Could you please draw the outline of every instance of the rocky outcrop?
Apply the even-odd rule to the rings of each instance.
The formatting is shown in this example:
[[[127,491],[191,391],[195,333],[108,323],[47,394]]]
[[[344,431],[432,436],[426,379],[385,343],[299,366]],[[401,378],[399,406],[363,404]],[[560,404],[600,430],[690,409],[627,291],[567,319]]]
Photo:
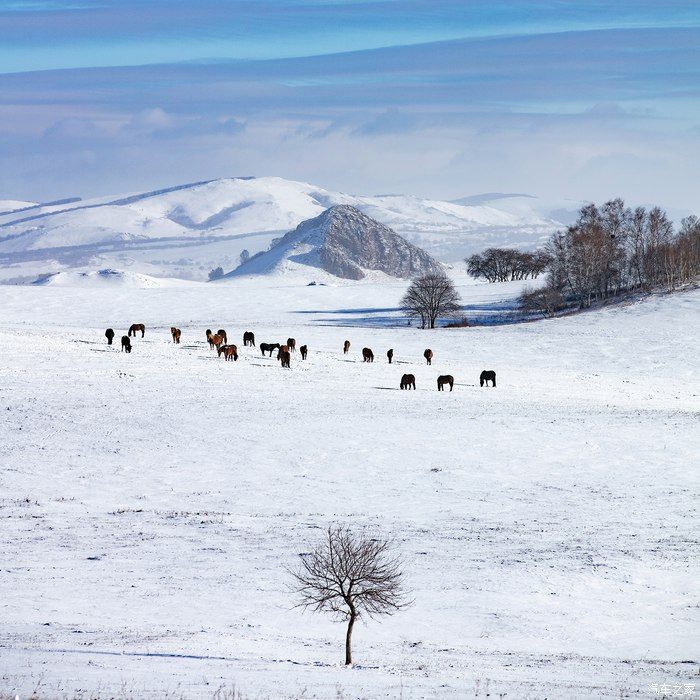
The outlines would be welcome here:
[[[380,271],[388,275],[400,278],[410,278],[433,272],[442,272],[442,265],[425,251],[410,243],[385,225],[369,217],[353,206],[347,205],[335,205],[318,216],[303,222],[276,242],[267,252],[256,256],[236,270],[236,274],[251,274],[275,270],[285,261],[321,268],[336,277],[358,280],[366,276],[367,271]]]

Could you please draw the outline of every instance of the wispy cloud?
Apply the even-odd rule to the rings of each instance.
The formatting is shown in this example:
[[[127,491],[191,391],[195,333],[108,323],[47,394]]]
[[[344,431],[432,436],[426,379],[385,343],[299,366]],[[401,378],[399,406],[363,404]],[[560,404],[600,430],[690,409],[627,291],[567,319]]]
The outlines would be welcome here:
[[[203,0],[194,11],[193,3],[101,0],[89,3],[12,3],[14,10],[0,0],[0,61],[11,55],[14,68],[23,71],[33,66],[22,57],[34,45],[52,39],[56,66],[77,62],[75,68],[0,73],[0,196],[29,197],[103,193],[234,174],[278,174],[354,191],[405,191],[449,198],[486,190],[521,190],[560,196],[595,198],[619,194],[692,207],[698,183],[694,173],[700,147],[696,116],[700,102],[700,25],[694,3],[668,3],[662,10],[653,2],[571,2],[564,13],[559,3],[534,2],[343,2],[285,1],[255,2]],[[266,59],[234,60],[248,55],[247,41]],[[163,45],[179,51],[154,64]],[[222,40],[230,53],[211,54]],[[145,65],[130,65],[142,52]],[[101,52],[93,53],[91,41],[102,44]],[[233,28],[247,35],[238,43]],[[40,50],[34,63],[43,68]]]

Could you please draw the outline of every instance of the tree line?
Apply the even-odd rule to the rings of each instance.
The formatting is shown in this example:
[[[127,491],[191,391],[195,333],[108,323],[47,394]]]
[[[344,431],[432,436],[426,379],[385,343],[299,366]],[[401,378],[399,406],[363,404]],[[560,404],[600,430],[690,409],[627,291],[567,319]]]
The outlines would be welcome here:
[[[551,315],[561,308],[569,307],[588,308],[595,302],[638,290],[664,289],[671,291],[696,279],[700,273],[700,220],[696,215],[683,218],[677,231],[665,211],[656,206],[648,210],[643,207],[629,208],[618,198],[597,206],[592,203],[581,208],[576,222],[565,230],[555,233],[546,244],[545,251],[549,256],[546,284],[543,289],[525,292],[520,299],[525,310],[538,310]]]
[[[468,273],[476,279],[483,278],[490,282],[501,282],[536,278],[545,271],[550,261],[550,256],[546,251],[542,250],[531,252],[508,248],[489,248],[482,253],[473,255],[465,259]]]

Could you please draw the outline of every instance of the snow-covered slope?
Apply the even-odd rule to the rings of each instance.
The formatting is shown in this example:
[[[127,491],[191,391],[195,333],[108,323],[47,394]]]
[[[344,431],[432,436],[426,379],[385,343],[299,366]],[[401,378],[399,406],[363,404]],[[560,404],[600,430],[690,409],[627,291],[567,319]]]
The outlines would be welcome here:
[[[257,255],[235,270],[230,276],[255,274],[288,273],[296,270],[308,275],[309,267],[322,270],[335,277],[358,280],[365,278],[370,272],[380,272],[393,277],[408,278],[432,272],[439,273],[443,271],[440,263],[424,251],[408,242],[389,228],[349,205],[335,205],[313,218],[303,222],[295,229],[289,232],[272,246],[269,251]]]
[[[399,195],[355,196],[320,188],[311,184],[274,177],[232,178],[188,184],[151,192],[21,207],[12,206],[13,212],[0,213],[0,267],[15,266],[14,277],[31,263],[46,261],[57,261],[65,267],[90,265],[120,267],[131,264],[140,272],[145,265],[161,268],[163,275],[204,279],[212,267],[234,268],[244,247],[252,254],[266,249],[272,239],[335,205],[350,204],[446,262],[454,261],[486,245],[508,243],[533,246],[560,224],[530,209],[513,212],[498,208],[498,201],[487,204],[461,204]]]
[[[308,287],[293,278],[259,277],[166,289],[115,287],[4,287],[0,311],[0,696],[28,698],[372,698],[617,700],[656,698],[650,686],[697,684],[697,524],[695,509],[700,397],[697,311],[700,291],[651,297],[643,302],[534,323],[426,331],[407,326],[396,307],[407,283],[399,280]],[[297,610],[288,572],[334,522],[392,537],[401,555],[413,605],[387,618],[359,620],[354,633],[354,667],[343,668],[343,626],[326,615]],[[522,288],[521,283],[477,284],[456,280],[469,315],[504,304]],[[258,344],[294,337],[309,348],[307,361],[294,352],[289,370],[241,342],[243,330],[254,330]],[[204,329],[221,327],[240,348],[237,363],[218,358],[205,341]],[[104,340],[106,326],[122,335],[132,322],[147,325],[128,355]],[[497,371],[498,388],[479,388],[482,369]],[[437,392],[439,374],[455,376],[454,392]],[[415,374],[417,391],[399,391],[402,373]],[[171,325],[182,328],[182,345],[171,343]],[[362,363],[362,347],[374,349],[375,363]],[[431,367],[422,358],[426,346],[435,351]],[[384,358],[394,348],[394,365]]]
[[[158,278],[134,272],[110,269],[93,270],[82,271],[64,271],[39,277],[34,281],[35,285],[58,287],[72,287],[95,288],[105,287],[146,289],[147,288],[161,288],[188,285],[189,281],[169,278]]]

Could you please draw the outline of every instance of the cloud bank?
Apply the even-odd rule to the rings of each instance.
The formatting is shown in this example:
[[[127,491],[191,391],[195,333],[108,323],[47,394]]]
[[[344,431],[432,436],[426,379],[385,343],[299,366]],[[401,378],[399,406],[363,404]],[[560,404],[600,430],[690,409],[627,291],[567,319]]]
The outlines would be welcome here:
[[[214,177],[273,174],[358,193],[403,192],[451,199],[486,191],[526,191],[543,196],[600,199],[620,195],[634,202],[654,202],[685,209],[697,207],[700,128],[700,19],[692,3],[672,3],[661,10],[651,3],[568,3],[566,13],[557,2],[375,2],[203,2],[197,5],[178,2],[10,3],[0,11],[0,198],[32,199],[125,192]],[[53,59],[28,50],[46,43],[53,49]]]

